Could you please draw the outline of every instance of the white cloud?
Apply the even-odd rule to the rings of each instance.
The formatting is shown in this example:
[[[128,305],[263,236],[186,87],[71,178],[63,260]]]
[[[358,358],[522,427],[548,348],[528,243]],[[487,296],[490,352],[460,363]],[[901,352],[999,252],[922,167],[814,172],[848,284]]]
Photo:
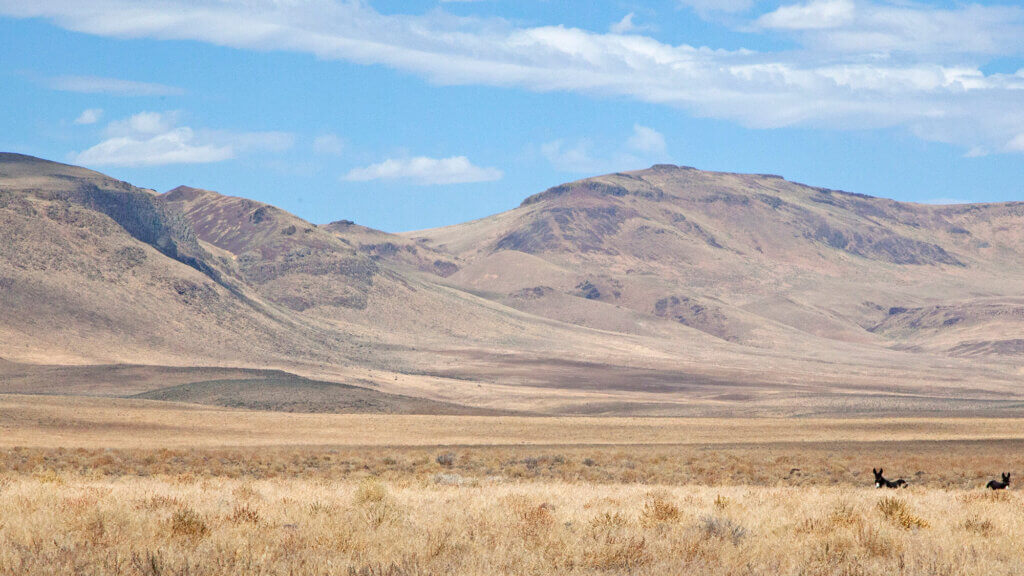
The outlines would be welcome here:
[[[886,54],[894,52],[924,55],[980,54],[985,55],[1018,55],[1024,52],[1024,9],[1019,6],[991,6],[968,4],[949,9],[929,7],[911,3],[880,3],[846,0],[813,0],[805,4],[784,5],[760,18],[754,23],[757,27],[798,33],[805,42],[815,49],[861,54]]]
[[[1024,131],[1024,74],[984,74],[977,65],[983,55],[1024,55],[1024,7],[969,5],[941,8],[912,3],[873,3],[869,0],[813,0],[784,6],[758,19],[749,32],[795,36],[806,48],[767,52],[727,50],[668,44],[640,34],[604,34],[561,26],[519,27],[505,20],[456,17],[436,8],[424,15],[385,15],[363,2],[251,0],[33,0],[0,0],[0,15],[48,18],[66,29],[111,37],[136,37],[201,41],[241,49],[303,52],[323,58],[389,66],[441,84],[506,86],[536,91],[565,91],[626,98],[678,107],[695,115],[723,119],[758,128],[793,126],[857,129],[901,126],[921,138],[998,151],[1010,150],[1010,142]]]
[[[75,156],[75,161],[80,164],[90,166],[145,166],[218,162],[234,157],[234,153],[230,146],[217,146],[196,143],[194,131],[186,126],[166,132],[142,138],[116,137],[105,140]]]
[[[541,147],[541,153],[555,169],[565,172],[576,172],[581,173],[601,171],[603,163],[596,160],[592,157],[590,152],[591,144],[585,139],[568,146],[563,139],[544,143]]]
[[[54,90],[84,93],[96,93],[125,96],[154,96],[179,95],[185,92],[179,88],[161,84],[141,82],[112,78],[89,76],[60,76],[48,79],[47,84]],[[4,6],[0,4],[0,11]]]
[[[406,180],[421,185],[453,184],[494,181],[503,178],[503,173],[499,169],[473,165],[464,155],[440,159],[421,157],[398,159],[388,159],[379,163],[351,170],[343,179],[350,181],[393,180]]]
[[[80,125],[87,125],[94,124],[99,121],[103,113],[103,109],[93,108],[84,110],[75,120],[74,123]]]
[[[609,31],[614,34],[626,34],[642,30],[633,21],[635,14],[633,11],[624,16],[621,20],[613,24],[609,27]]]
[[[1008,142],[1007,147],[1008,151],[1020,152],[1024,152],[1024,132],[1016,136]]]
[[[338,156],[342,155],[345,147],[344,141],[336,135],[332,134],[323,134],[315,138],[313,142],[313,149],[314,153],[321,155]]]
[[[759,17],[758,24],[764,28],[770,28],[796,30],[808,30],[829,29],[838,27],[854,21],[855,5],[851,0],[813,0],[805,4],[798,4],[782,6],[774,11]]]
[[[583,139],[570,143],[560,139],[542,144],[540,148],[541,153],[555,169],[563,172],[589,174],[641,169],[668,158],[666,143],[663,135],[652,128],[635,124],[632,133],[624,142],[618,141],[605,142],[599,145],[588,139]]]
[[[651,128],[637,124],[633,126],[633,135],[628,139],[627,143],[629,147],[639,152],[662,155],[666,153],[666,143],[663,135],[657,131]]]
[[[143,135],[148,136],[168,132],[178,123],[179,113],[175,111],[167,112],[147,112],[138,113],[127,118],[109,123],[106,129],[108,135],[114,137],[131,137]]]
[[[105,129],[106,139],[74,156],[74,162],[89,166],[151,166],[173,164],[189,164],[218,162],[234,158],[240,153],[256,151],[280,151],[290,147],[294,139],[292,135],[278,132],[256,132],[238,133],[210,130],[194,130],[187,126],[177,126],[179,113],[173,112],[143,112],[124,119],[109,123]]]

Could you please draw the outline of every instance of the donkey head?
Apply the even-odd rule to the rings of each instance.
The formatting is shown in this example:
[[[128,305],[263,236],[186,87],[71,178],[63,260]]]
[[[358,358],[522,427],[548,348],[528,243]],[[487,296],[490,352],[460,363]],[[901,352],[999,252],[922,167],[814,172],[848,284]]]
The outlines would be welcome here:
[[[1002,481],[1003,483],[1008,485],[1010,482],[1010,473],[1003,473],[1002,476]]]
[[[873,468],[872,470],[875,477],[875,484],[876,488],[883,486],[885,482],[885,480],[882,475],[884,471],[882,468],[877,470]]]

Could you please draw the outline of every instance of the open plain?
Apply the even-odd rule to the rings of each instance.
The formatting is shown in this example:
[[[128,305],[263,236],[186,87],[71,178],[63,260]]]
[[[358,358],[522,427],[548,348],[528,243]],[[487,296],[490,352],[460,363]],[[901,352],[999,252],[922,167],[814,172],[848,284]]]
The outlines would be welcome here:
[[[1018,574],[1024,567],[1018,544],[1024,533],[1024,501],[1016,491],[992,492],[982,486],[1001,471],[1024,469],[1024,420],[1007,418],[783,419],[717,419],[319,414],[263,412],[140,400],[54,396],[0,395],[0,573],[7,574],[763,574]],[[871,468],[911,481],[903,490],[875,490]]]

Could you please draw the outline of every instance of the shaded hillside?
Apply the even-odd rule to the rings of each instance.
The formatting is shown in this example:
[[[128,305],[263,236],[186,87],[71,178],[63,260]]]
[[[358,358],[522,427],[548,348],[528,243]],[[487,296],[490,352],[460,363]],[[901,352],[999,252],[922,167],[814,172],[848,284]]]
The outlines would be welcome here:
[[[275,207],[246,199],[223,196],[213,192],[181,186],[160,196],[161,203],[178,211],[202,240],[229,253],[240,276],[268,300],[297,311],[302,311],[315,306],[336,306],[365,309],[368,290],[378,272],[377,266],[369,259],[359,254],[349,245],[309,223]]]
[[[377,390],[334,382],[316,381],[278,370],[261,370],[233,368],[126,365],[102,365],[82,366],[25,364],[0,360],[0,394],[32,394],[149,399],[257,410],[315,413],[461,414],[493,414],[497,412],[411,397],[384,393]]]
[[[268,372],[264,371],[241,378],[198,381],[171,386],[135,395],[130,398],[169,401],[257,410],[309,413],[347,413],[496,415],[508,412],[472,408],[410,396],[384,393],[363,387],[307,379],[283,372]]]
[[[259,350],[257,344],[281,337],[280,320],[254,304],[247,289],[232,276],[227,262],[218,261],[196,237],[183,215],[160,204],[155,194],[90,171],[18,155],[0,154],[0,284],[6,305],[0,311],[0,339],[8,345],[6,354],[24,358],[40,357],[115,360],[166,358],[200,352],[212,358],[234,357],[242,350]],[[281,338],[281,350],[297,350],[303,337]]]
[[[328,224],[322,227],[353,247],[357,252],[366,256],[374,261],[383,261],[391,264],[413,269],[443,277],[447,277],[459,270],[459,263],[449,254],[434,249],[422,242],[415,242],[403,237],[359,225],[349,220],[340,220]]]

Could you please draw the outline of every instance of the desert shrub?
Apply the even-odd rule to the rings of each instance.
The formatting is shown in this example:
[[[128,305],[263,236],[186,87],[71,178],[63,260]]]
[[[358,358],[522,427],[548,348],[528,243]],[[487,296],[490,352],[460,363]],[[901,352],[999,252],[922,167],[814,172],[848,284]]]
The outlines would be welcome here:
[[[324,514],[328,514],[334,511],[335,507],[331,504],[317,500],[310,503],[308,508],[311,515]]]
[[[747,529],[741,525],[735,523],[730,519],[713,515],[706,515],[701,518],[701,528],[704,535],[709,538],[714,538],[731,541],[734,544],[738,544],[747,534]]]
[[[56,471],[52,469],[46,469],[33,474],[34,479],[43,484],[57,484],[59,485],[64,483],[62,478],[58,475]]]
[[[457,556],[464,550],[465,546],[457,540],[455,528],[450,524],[445,524],[443,528],[439,530],[430,532],[427,537],[426,547],[427,549],[427,557],[432,560],[439,558]]]
[[[667,523],[677,521],[680,517],[681,513],[678,507],[673,503],[668,500],[666,495],[661,493],[649,493],[645,499],[644,507],[641,513],[641,522],[647,526]]]
[[[964,531],[976,533],[983,536],[988,536],[994,531],[994,524],[989,520],[980,518],[975,516],[966,519],[959,524],[959,528]]]
[[[716,495],[714,503],[714,507],[719,510],[723,510],[729,506],[731,502],[730,498],[720,495]]]
[[[353,500],[358,507],[364,520],[370,525],[375,528],[387,523],[393,522],[399,518],[399,510],[397,504],[393,501],[384,485],[375,479],[367,478],[361,482],[355,493]]]
[[[883,534],[873,526],[865,525],[861,525],[857,532],[857,540],[860,545],[870,556],[887,558],[897,556],[902,550],[900,544],[889,537]]]
[[[181,507],[182,503],[178,498],[161,495],[153,495],[146,498],[137,500],[132,506],[137,510],[146,510],[150,511],[168,508],[176,508]]]
[[[646,538],[631,537],[623,539],[609,538],[596,548],[588,552],[585,556],[587,564],[596,569],[612,571],[619,573],[634,570],[648,563],[650,559],[650,554],[647,549]]]
[[[187,507],[179,508],[172,516],[171,521],[171,531],[174,536],[196,539],[206,536],[209,532],[209,528],[201,515],[196,512],[192,509]]]
[[[853,507],[846,503],[836,505],[825,515],[809,517],[802,520],[796,526],[796,532],[810,534],[824,532],[831,532],[840,528],[849,528],[858,526],[863,523],[863,519],[861,515],[857,513]]]
[[[236,505],[232,513],[228,516],[228,520],[234,523],[239,524],[247,523],[252,524],[258,524],[261,519],[258,510],[246,504],[247,505]]]
[[[912,529],[925,528],[929,527],[929,523],[925,520],[911,513],[905,501],[899,498],[893,497],[884,497],[878,502],[877,507],[883,516],[896,525],[906,529]]]
[[[853,526],[862,523],[862,518],[850,504],[839,504],[832,509],[828,516],[829,524],[834,527],[841,526]]]
[[[166,564],[161,551],[147,551],[145,555],[133,551],[131,563],[136,572],[148,576],[159,576],[168,572],[165,569]]]
[[[444,467],[452,467],[456,460],[456,455],[451,452],[446,452],[437,455],[435,459],[436,463]]]
[[[628,519],[618,512],[605,512],[594,517],[590,522],[590,527],[596,531],[604,531],[625,528],[629,523]]]
[[[86,541],[93,545],[98,545],[107,532],[107,521],[105,516],[98,510],[93,510],[81,519],[81,531]]]
[[[354,503],[361,505],[371,503],[377,503],[385,501],[388,497],[387,489],[382,483],[375,479],[371,478],[367,478],[360,483],[355,492],[354,497]]]
[[[513,495],[506,498],[506,502],[516,520],[516,528],[521,537],[527,540],[539,541],[548,535],[555,522],[553,513],[554,506],[547,503],[538,504],[530,498],[523,495]]]

